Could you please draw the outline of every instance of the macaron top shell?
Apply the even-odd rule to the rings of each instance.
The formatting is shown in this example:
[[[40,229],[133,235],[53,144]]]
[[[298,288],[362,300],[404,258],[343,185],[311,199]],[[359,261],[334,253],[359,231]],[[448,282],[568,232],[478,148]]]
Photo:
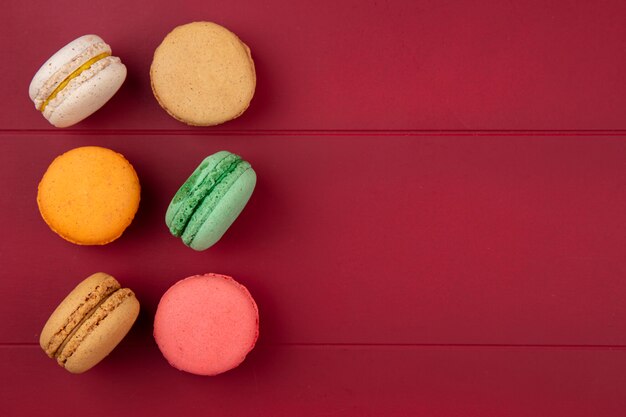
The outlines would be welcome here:
[[[180,370],[200,375],[216,375],[237,367],[253,348],[258,337],[258,311],[255,301],[245,287],[228,276],[216,274],[205,274],[187,278],[176,283],[161,298],[155,317],[154,328],[154,336],[160,350],[172,366]]]
[[[140,197],[140,187],[138,177],[131,164],[120,154],[105,148],[90,146],[73,149],[56,158],[49,167],[39,184],[37,200],[41,215],[50,228],[65,239],[73,243],[85,245],[99,245],[108,243],[118,238],[131,223],[138,208]]]
[[[254,64],[248,47],[233,33],[221,26],[210,22],[194,22],[176,28],[166,36],[155,52],[150,72],[152,90],[159,104],[172,116],[178,120],[191,125],[204,126],[216,125],[238,117],[247,109],[254,94],[256,83]]]

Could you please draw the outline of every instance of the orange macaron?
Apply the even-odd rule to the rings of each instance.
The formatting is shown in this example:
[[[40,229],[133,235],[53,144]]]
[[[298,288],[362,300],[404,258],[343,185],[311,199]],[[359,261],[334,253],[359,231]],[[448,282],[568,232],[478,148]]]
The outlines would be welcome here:
[[[138,208],[140,199],[140,186],[138,177],[132,165],[120,154],[107,148],[88,146],[73,149],[57,157],[48,168],[39,184],[37,199],[39,210],[44,220],[52,230],[66,240],[79,245],[104,245],[118,238],[131,223]]]

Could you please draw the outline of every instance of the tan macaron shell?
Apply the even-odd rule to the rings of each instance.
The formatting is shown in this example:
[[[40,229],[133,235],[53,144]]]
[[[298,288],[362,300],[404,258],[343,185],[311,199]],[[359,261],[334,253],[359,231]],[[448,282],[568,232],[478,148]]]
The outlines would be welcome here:
[[[70,372],[75,373],[85,372],[106,357],[124,337],[133,325],[139,313],[139,303],[131,289],[121,288],[116,279],[106,273],[96,273],[84,280],[62,301],[49,318],[41,333],[40,344],[48,356],[55,357],[59,364]]]
[[[61,345],[73,331],[79,323],[87,317],[90,312],[111,294],[120,288],[119,282],[113,277],[105,273],[98,272],[92,275],[83,281],[62,301],[49,318],[40,335],[40,345],[49,357],[53,357]]]
[[[57,362],[71,373],[82,373],[90,369],[103,359],[118,345],[128,332],[136,320],[140,308],[139,303],[131,289],[120,289],[113,294],[102,304],[96,310],[76,331],[65,345],[57,357]]]
[[[248,47],[233,33],[221,26],[210,22],[194,22],[176,28],[166,36],[155,52],[150,72],[152,90],[159,104],[174,118],[190,125],[203,126],[216,125],[238,117],[247,109],[254,94],[256,83],[254,64]]]

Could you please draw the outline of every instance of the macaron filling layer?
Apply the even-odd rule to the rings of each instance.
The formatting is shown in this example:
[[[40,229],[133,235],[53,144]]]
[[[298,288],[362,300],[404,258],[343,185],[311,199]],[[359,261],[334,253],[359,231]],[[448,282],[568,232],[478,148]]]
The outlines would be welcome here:
[[[68,85],[71,80],[79,76],[82,72],[87,70],[94,64],[98,61],[107,57],[111,55],[111,52],[104,52],[90,59],[83,64],[66,77],[52,92],[44,101],[41,106],[40,111],[43,112],[50,101],[52,101],[59,93],[62,90]]]
[[[45,349],[46,354],[52,358],[59,352],[62,345],[72,335],[73,331],[83,323],[85,319],[92,315],[95,310],[112,294],[120,288],[119,283],[112,277],[110,277],[97,286],[73,312],[71,312],[63,326],[53,335]]]
[[[180,205],[168,225],[171,233],[175,236],[180,237],[185,234],[191,220],[197,211],[211,195],[214,195],[214,191],[237,171],[241,170],[240,166],[245,165],[247,169],[250,165],[238,156],[238,155],[228,154],[220,160],[212,170],[207,170],[209,162],[203,162],[176,194],[171,204],[173,206]]]
[[[247,161],[240,160],[234,168],[226,174],[202,201],[189,220],[186,227],[181,236],[185,245],[190,246],[198,233],[222,198],[237,181],[242,175],[246,171],[252,167]]]
[[[59,365],[63,366],[74,353],[83,341],[107,316],[127,299],[135,295],[129,288],[123,288],[114,292],[100,303],[74,330],[64,342],[58,350],[55,356]]]

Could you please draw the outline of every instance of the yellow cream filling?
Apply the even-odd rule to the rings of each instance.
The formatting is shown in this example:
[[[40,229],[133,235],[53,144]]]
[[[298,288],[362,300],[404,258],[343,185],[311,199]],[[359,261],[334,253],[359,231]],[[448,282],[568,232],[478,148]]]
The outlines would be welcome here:
[[[64,89],[71,80],[77,77],[84,71],[88,69],[96,62],[111,55],[112,54],[108,52],[104,52],[94,57],[87,61],[82,65],[65,78],[53,91],[49,96],[43,103],[41,107],[40,111],[43,112],[48,103],[56,97],[60,91]]]

